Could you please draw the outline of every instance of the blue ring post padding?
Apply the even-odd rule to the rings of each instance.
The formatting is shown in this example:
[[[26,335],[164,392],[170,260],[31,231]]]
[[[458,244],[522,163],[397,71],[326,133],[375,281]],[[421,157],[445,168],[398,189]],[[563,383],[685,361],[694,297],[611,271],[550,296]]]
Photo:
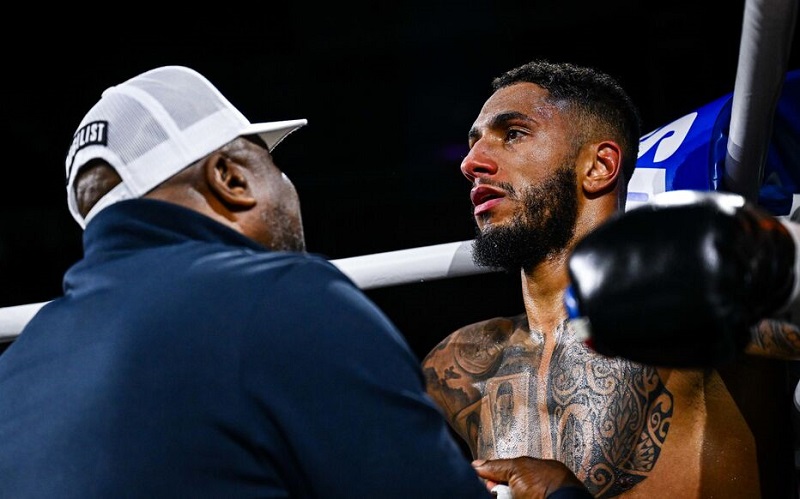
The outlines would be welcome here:
[[[682,190],[719,190],[724,170],[733,96],[729,93],[682,117],[643,136],[640,140],[640,151],[634,178],[650,169],[663,177],[663,185],[653,187],[648,184],[642,192],[637,192],[637,182],[632,182],[627,199],[639,202],[647,202],[651,196],[663,191]],[[759,196],[759,204],[774,214],[780,216],[789,215],[795,195],[800,195],[800,69],[788,72],[776,107],[772,135],[764,168],[764,176]]]
[[[764,175],[759,194],[759,205],[776,215],[783,216],[789,215],[793,204],[794,196],[800,194],[800,69],[788,72],[776,107],[771,139],[764,169]]]

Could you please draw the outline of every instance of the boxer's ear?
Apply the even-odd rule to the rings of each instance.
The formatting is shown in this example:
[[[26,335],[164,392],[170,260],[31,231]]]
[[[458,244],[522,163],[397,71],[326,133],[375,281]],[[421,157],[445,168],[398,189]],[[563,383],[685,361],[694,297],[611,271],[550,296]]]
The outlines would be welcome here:
[[[595,194],[609,190],[614,186],[617,178],[620,174],[621,170],[621,166],[622,154],[620,146],[614,141],[604,141],[599,143],[590,145],[589,153],[590,157],[583,172],[582,183],[583,189],[588,193]]]

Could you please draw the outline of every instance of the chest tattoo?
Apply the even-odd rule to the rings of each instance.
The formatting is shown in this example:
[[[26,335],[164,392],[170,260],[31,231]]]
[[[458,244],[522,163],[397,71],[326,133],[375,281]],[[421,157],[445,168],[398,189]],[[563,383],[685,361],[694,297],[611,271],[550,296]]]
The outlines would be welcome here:
[[[456,357],[457,370],[469,378],[479,398],[455,418],[468,423],[470,443],[479,458],[527,455],[554,458],[566,463],[584,482],[597,497],[613,497],[645,479],[655,464],[667,435],[672,415],[672,397],[654,368],[625,360],[597,355],[567,335],[548,353],[534,334],[529,341],[507,342],[501,346],[490,334],[477,343],[465,342]]]

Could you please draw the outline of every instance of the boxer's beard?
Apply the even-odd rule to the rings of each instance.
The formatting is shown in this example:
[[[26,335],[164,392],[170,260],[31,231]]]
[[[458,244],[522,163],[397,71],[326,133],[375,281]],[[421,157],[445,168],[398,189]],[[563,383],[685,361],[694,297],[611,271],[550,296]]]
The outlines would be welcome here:
[[[503,226],[491,225],[483,231],[478,230],[473,245],[473,259],[476,265],[505,269],[510,272],[522,269],[527,272],[550,256],[555,255],[567,246],[574,233],[577,217],[576,175],[572,163],[562,165],[549,179],[539,186],[529,188],[522,192],[520,197],[525,209],[514,216],[510,223]],[[512,188],[510,195],[515,195]]]

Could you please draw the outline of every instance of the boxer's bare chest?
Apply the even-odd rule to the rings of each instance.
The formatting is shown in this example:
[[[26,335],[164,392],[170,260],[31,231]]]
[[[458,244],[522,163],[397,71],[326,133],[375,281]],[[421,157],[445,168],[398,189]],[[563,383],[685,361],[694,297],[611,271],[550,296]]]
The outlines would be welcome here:
[[[654,368],[595,354],[573,338],[563,323],[548,339],[536,332],[516,331],[502,347],[485,350],[484,366],[493,366],[482,374],[474,373],[473,384],[481,398],[460,416],[472,419],[473,448],[481,458],[527,455],[557,459],[567,464],[599,496],[610,496],[626,490],[645,478],[654,466],[669,429],[672,413],[672,396],[666,389]]]

